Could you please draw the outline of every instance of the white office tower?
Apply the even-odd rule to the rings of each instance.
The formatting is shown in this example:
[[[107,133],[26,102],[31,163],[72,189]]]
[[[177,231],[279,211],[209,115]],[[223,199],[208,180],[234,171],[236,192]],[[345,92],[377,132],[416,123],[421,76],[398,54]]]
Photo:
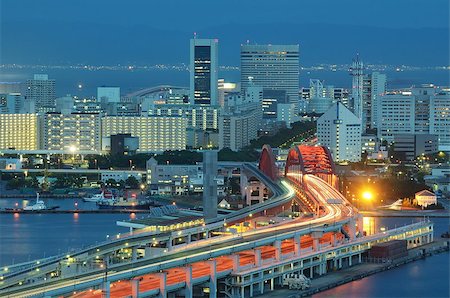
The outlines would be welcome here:
[[[195,38],[190,40],[190,102],[194,104],[207,105],[218,105],[218,39],[199,39]]]
[[[359,119],[363,119],[363,62],[359,59],[359,55],[358,53],[355,59],[354,59],[351,67],[352,83],[352,90],[351,94],[352,102],[352,111]]]
[[[203,212],[206,223],[213,219],[217,218],[217,207],[218,203],[217,198],[217,174],[218,168],[217,164],[218,160],[218,152],[214,150],[208,150],[203,152]]]
[[[404,92],[390,93],[380,97],[378,101],[378,123],[377,136],[380,141],[386,140],[393,143],[395,134],[414,134],[415,130],[415,105],[414,98],[409,90]]]
[[[252,45],[246,44],[241,46],[241,79],[242,89],[245,90],[250,84],[248,78],[252,77],[253,84],[261,87],[265,90],[285,90],[289,98],[289,102],[295,105],[296,112],[298,112],[299,106],[299,45]]]
[[[340,102],[337,102],[317,120],[317,135],[319,144],[329,148],[333,156],[334,161],[339,162],[345,161],[356,162],[361,161],[361,120],[358,118]]]
[[[111,103],[119,103],[120,101],[120,87],[111,87],[103,86],[97,88],[97,100],[98,102]]]
[[[365,87],[363,103],[364,111],[363,111],[365,122],[364,124],[366,129],[373,129],[377,128],[378,110],[378,99],[386,93],[386,89],[387,79],[386,75],[378,72],[374,72],[371,74],[366,76],[364,84]]]
[[[25,94],[27,99],[35,102],[36,110],[44,110],[48,108],[55,108],[55,101],[56,97],[55,92],[55,80],[49,79],[47,74],[35,74],[33,80],[27,80],[26,85],[27,85]]]
[[[450,152],[450,89],[444,89],[439,92],[431,97],[430,106],[430,133],[438,136],[439,147],[438,147],[440,151]]]

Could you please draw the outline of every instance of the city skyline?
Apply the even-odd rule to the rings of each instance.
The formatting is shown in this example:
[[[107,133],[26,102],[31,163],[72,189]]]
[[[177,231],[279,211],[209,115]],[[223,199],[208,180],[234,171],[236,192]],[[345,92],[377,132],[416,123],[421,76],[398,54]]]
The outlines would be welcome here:
[[[0,297],[137,298],[141,297],[184,298],[363,297],[448,297],[450,234],[450,117],[449,0],[340,0],[295,1],[291,0],[168,1],[0,0]]]

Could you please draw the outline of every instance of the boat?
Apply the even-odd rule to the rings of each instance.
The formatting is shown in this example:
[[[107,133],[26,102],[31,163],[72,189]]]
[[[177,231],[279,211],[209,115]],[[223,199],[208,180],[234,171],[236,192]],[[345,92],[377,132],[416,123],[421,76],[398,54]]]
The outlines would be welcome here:
[[[100,201],[105,199],[104,192],[103,190],[100,194],[95,194],[89,197],[84,197],[83,200],[85,202],[94,202],[96,203]]]
[[[125,197],[118,197],[117,199],[100,201],[97,204],[99,209],[118,210],[148,210],[152,207],[159,206],[152,200],[147,199],[141,200],[137,200],[139,199],[133,198],[129,199]]]
[[[22,209],[25,211],[35,211],[44,210],[48,210],[47,206],[45,204],[42,200],[39,200],[39,193],[37,193],[36,196],[36,203],[32,205],[27,206]]]

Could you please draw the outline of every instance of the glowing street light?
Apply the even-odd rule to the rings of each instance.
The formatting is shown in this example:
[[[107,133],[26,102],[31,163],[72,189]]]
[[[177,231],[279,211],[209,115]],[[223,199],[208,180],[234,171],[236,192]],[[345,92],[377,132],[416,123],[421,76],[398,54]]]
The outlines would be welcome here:
[[[371,200],[373,197],[372,193],[368,192],[370,191],[365,191],[362,195],[362,197],[366,200]]]

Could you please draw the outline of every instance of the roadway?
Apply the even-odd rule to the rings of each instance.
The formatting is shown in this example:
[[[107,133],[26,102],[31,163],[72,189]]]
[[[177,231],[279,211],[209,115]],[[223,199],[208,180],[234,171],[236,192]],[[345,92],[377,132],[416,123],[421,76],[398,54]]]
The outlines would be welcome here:
[[[160,270],[167,270],[173,268],[176,263],[188,264],[190,259],[193,262],[197,260],[207,260],[213,257],[218,257],[225,253],[237,253],[256,247],[258,243],[262,245],[269,245],[273,242],[273,238],[268,241],[260,241],[272,237],[276,231],[280,240],[284,240],[301,231],[305,235],[309,233],[316,228],[320,228],[325,231],[335,231],[340,228],[333,225],[337,224],[341,225],[348,222],[349,218],[353,215],[353,209],[345,204],[345,199],[342,195],[320,178],[310,175],[305,175],[305,181],[309,190],[325,207],[324,215],[306,222],[297,220],[287,222],[278,226],[271,226],[270,228],[253,230],[241,234],[242,236],[226,242],[218,244],[214,243],[223,237],[212,238],[205,242],[203,246],[199,248],[199,243],[195,243],[196,248],[190,249],[187,245],[182,251],[147,260],[140,260],[136,262],[125,264],[120,264],[116,266],[108,268],[108,279],[112,282],[121,280],[135,276],[140,276],[139,272],[143,272],[142,276]],[[56,280],[52,286],[50,283],[39,285],[34,285],[32,290],[25,292],[28,294],[37,294],[50,291],[55,291],[60,294],[57,290],[63,287],[71,287],[74,289],[88,288],[101,283],[104,271],[92,272],[89,276],[85,277],[80,276],[63,280]],[[341,199],[343,204],[328,204],[327,201],[330,197],[336,199]],[[284,182],[284,186],[289,189],[289,193],[291,194],[295,191]],[[307,247],[310,243],[302,243],[302,247]],[[324,226],[325,223],[329,224],[326,229]],[[209,248],[209,252],[205,250],[205,246]]]

